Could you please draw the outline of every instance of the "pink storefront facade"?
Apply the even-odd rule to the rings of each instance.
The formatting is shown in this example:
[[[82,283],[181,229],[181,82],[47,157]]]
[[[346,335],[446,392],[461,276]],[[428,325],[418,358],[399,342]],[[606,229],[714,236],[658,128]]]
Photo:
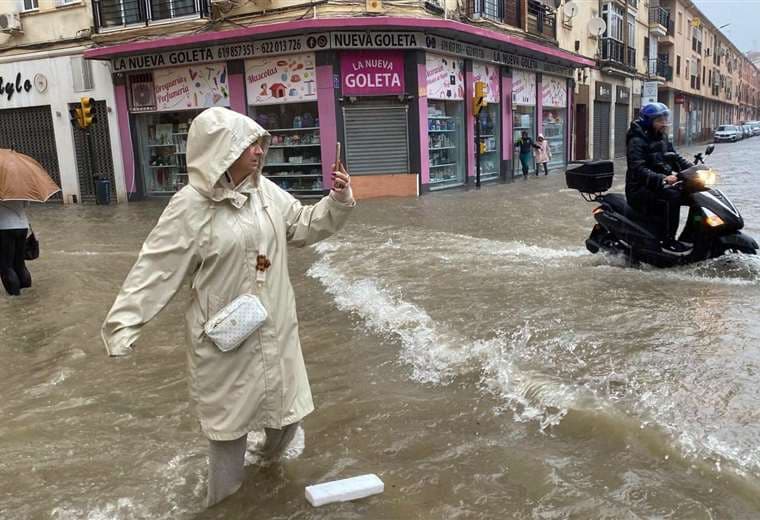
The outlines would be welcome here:
[[[85,58],[111,60],[127,192],[131,199],[172,193],[187,183],[185,168],[186,134],[193,117],[209,106],[223,106],[251,116],[271,132],[273,139],[264,174],[300,198],[318,197],[328,190],[337,141],[342,142],[342,157],[353,176],[357,197],[407,196],[475,182],[475,124],[479,124],[484,149],[480,159],[480,177],[484,181],[508,181],[521,171],[515,168],[514,138],[524,129],[533,137],[544,132],[555,154],[551,165],[563,167],[572,148],[572,68],[594,65],[589,60],[554,47],[457,22],[437,19],[361,17],[296,21],[109,46],[87,51]],[[488,84],[488,106],[477,121],[471,109],[475,80]]]

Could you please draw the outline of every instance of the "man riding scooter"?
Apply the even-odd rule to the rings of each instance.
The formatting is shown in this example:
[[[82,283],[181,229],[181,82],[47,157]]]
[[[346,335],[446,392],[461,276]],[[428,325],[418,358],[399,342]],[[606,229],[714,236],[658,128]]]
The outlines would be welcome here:
[[[674,186],[678,181],[671,165],[666,162],[665,154],[669,152],[675,153],[665,131],[669,124],[670,111],[664,103],[651,103],[641,108],[638,119],[631,123],[627,136],[627,152],[626,197],[629,205],[638,212],[648,217],[656,228],[664,251],[677,254],[688,254],[690,246],[675,239],[679,221],[680,206],[684,204],[682,192]],[[676,153],[674,160],[681,171],[694,165]]]

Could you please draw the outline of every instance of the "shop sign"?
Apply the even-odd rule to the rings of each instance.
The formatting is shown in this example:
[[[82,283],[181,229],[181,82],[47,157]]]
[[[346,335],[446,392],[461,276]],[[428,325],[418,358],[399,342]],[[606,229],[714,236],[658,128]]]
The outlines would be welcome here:
[[[330,33],[331,41],[331,45],[333,49],[414,49],[422,47],[424,40],[424,34],[416,32],[372,31],[353,31],[349,32],[336,32]]]
[[[200,66],[166,68],[154,71],[153,78],[155,93],[156,111],[170,111],[221,106],[228,107],[230,103],[226,64],[207,64]]]
[[[603,101],[611,102],[612,98],[612,85],[609,83],[596,81],[596,100]]]
[[[629,104],[630,100],[630,89],[626,88],[627,87],[616,86],[616,103],[621,104]]]
[[[513,105],[536,106],[536,77],[535,73],[517,70],[513,70],[512,75],[512,99]]]
[[[685,95],[681,94],[678,94],[674,96],[674,102],[677,104],[684,104],[686,101]]]
[[[651,103],[656,102],[658,98],[658,86],[657,82],[653,81],[651,82],[644,82],[642,86],[641,96],[642,100],[642,106]]]
[[[405,93],[404,54],[400,51],[350,51],[341,53],[342,95],[349,96],[396,95]]]
[[[114,58],[111,63],[113,72],[119,72],[167,67],[178,65],[189,65],[239,59],[246,59],[263,56],[293,54],[330,48],[329,37],[325,33],[316,35],[306,35],[213,46],[204,48],[178,49],[159,53],[120,57]]]
[[[500,103],[500,69],[498,65],[491,64],[475,61],[477,62],[473,62],[473,91],[474,89],[474,82],[481,81],[485,82],[487,86],[486,101],[490,103]]]
[[[260,58],[246,61],[245,65],[247,97],[248,103],[254,105],[287,103],[317,100],[315,54],[311,52],[286,56]]]
[[[544,107],[557,107],[562,108],[567,107],[567,83],[565,79],[546,75],[542,76],[542,103]]]
[[[27,93],[31,91],[32,87],[32,82],[28,79],[23,78],[20,72],[16,74],[15,79],[7,78],[7,79],[0,75],[0,98],[4,98],[8,101],[10,101],[16,93]]]
[[[477,60],[490,62],[514,68],[550,73],[572,78],[572,68],[548,63],[530,57],[517,55],[497,49],[487,48],[429,34],[425,36],[425,48],[428,50],[461,56]]]
[[[464,100],[464,61],[459,59],[434,54],[426,53],[426,78],[428,98],[442,100]]]

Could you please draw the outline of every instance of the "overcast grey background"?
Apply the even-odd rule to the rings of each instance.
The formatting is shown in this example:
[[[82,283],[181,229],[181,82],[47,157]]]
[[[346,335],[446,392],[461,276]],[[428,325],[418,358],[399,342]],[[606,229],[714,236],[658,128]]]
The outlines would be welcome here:
[[[693,0],[694,3],[715,26],[720,26],[728,23],[732,24],[720,30],[744,53],[752,50],[760,50],[760,0]]]

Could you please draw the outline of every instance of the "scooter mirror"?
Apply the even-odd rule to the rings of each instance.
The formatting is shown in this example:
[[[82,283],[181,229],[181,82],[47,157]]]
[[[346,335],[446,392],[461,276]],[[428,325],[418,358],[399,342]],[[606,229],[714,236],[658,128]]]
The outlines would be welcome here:
[[[715,148],[715,145],[713,144],[709,144],[705,152],[706,155],[708,155],[712,154]]]

